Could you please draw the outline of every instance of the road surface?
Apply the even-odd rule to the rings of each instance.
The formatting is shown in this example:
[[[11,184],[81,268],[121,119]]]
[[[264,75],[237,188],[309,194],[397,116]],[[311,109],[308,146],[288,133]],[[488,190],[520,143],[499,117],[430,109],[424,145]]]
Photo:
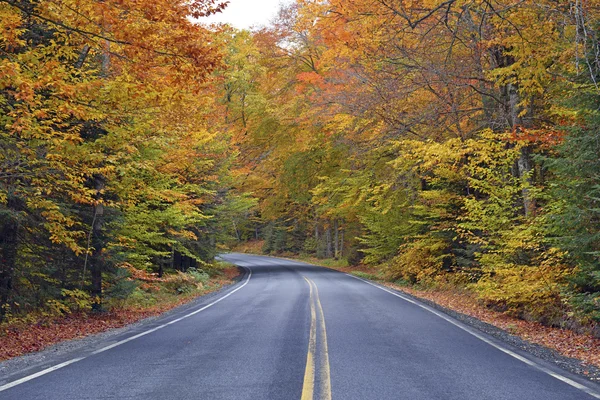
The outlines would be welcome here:
[[[342,273],[294,261],[239,254],[227,254],[223,258],[246,269],[246,275],[238,284],[191,309],[137,327],[119,336],[86,349],[0,379],[0,399],[57,399],[314,399],[501,400],[584,400],[600,398],[600,391],[597,386],[509,347],[442,314],[396,293]]]

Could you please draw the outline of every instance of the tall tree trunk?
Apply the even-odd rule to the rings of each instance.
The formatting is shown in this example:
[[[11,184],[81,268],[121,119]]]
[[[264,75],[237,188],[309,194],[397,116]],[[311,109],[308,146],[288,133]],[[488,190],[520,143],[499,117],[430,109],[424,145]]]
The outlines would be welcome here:
[[[90,258],[91,283],[92,283],[91,293],[93,300],[92,310],[99,311],[102,307],[102,273],[103,265],[102,254],[104,246],[104,235],[102,231],[104,223],[104,206],[101,201],[102,197],[102,192],[105,187],[105,181],[103,176],[99,174],[94,176],[94,188],[96,192],[97,203],[94,207],[94,216],[91,233],[93,249]]]
[[[518,177],[523,181],[522,195],[524,212],[526,216],[530,216],[534,215],[536,206],[529,187],[533,184],[532,177],[533,164],[531,159],[529,146],[525,146],[521,148],[519,158],[517,161],[517,169]],[[509,84],[507,89],[509,98],[509,113],[513,132],[518,136],[525,124],[521,116],[522,110],[520,106],[521,99],[518,91],[518,87],[514,84]]]
[[[173,255],[173,263],[174,269],[182,271],[182,256],[180,252],[176,251],[175,251]]]
[[[343,258],[344,244],[344,229],[342,225],[341,229],[340,236],[339,256]]]
[[[339,257],[339,226],[338,219],[335,219],[333,228],[334,230],[334,258],[337,260]]]
[[[529,187],[533,183],[531,173],[533,169],[533,164],[530,154],[530,147],[524,146],[521,151],[514,170],[518,178],[520,178],[524,184],[522,191],[523,208],[526,216],[534,215],[536,206]],[[502,94],[503,101],[505,102],[505,110],[506,118],[513,133],[518,137],[524,127],[526,129],[526,123],[521,116],[522,110],[520,105],[522,101],[517,83],[510,83],[503,87]],[[508,55],[506,49],[500,45],[492,48],[490,53],[495,67],[500,68],[506,68],[515,63],[514,58]]]
[[[327,228],[326,233],[326,252],[325,257],[327,258],[331,258],[332,256],[332,240],[331,223],[330,223]]]
[[[241,237],[234,218],[232,218],[232,224],[235,232],[236,238],[238,242],[241,242]]]
[[[187,271],[190,267],[191,262],[191,258],[187,256],[182,256],[182,270],[183,272]]]
[[[90,268],[92,288],[91,293],[93,300],[92,309],[99,312],[102,308],[102,273],[103,265],[102,254],[104,246],[104,236],[102,231],[104,224],[104,206],[102,200],[103,196],[102,191],[104,190],[106,183],[105,177],[101,174],[97,174],[93,176],[94,182],[94,188],[96,191],[96,197],[97,203],[94,208],[94,216],[91,233],[92,237],[93,248],[90,260]],[[104,78],[108,78],[110,74],[110,41],[105,40],[101,58],[101,68],[100,75]],[[108,26],[104,30],[110,30]]]
[[[19,210],[20,200],[13,196],[9,195],[7,205],[9,213],[14,215],[8,215],[5,222],[0,225],[0,322],[5,318],[7,309],[9,305],[10,295],[13,283],[13,277],[15,269],[17,257],[19,222],[16,214]]]
[[[536,207],[536,203],[531,193],[530,187],[533,185],[532,173],[533,169],[529,146],[524,146],[521,150],[519,158],[517,162],[519,177],[523,180],[525,184],[522,189],[523,204],[526,217],[529,217],[535,215]]]
[[[170,263],[170,267],[173,271],[174,268],[175,262],[175,250],[173,245],[171,245],[171,254]],[[163,276],[158,276],[161,277]]]

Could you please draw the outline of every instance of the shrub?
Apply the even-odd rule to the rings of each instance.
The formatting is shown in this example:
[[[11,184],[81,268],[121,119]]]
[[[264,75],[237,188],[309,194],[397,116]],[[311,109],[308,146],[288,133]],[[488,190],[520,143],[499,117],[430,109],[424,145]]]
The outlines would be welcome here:
[[[436,278],[443,274],[443,269],[444,259],[448,255],[444,253],[447,248],[447,243],[442,240],[426,237],[401,246],[398,255],[388,263],[385,272],[391,280],[400,280],[410,282],[411,284],[420,283],[433,283]]]
[[[163,286],[169,291],[178,294],[182,294],[189,293],[203,285],[197,281],[194,276],[190,274],[177,271],[177,273],[169,276],[164,279]]]
[[[210,277],[209,274],[201,269],[191,268],[190,268],[185,272],[188,274],[193,277],[196,282],[205,285],[208,281]]]

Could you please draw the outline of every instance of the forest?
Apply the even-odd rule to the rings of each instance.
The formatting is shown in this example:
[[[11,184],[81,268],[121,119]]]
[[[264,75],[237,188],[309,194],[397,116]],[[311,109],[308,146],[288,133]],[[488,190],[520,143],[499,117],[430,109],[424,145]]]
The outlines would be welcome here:
[[[373,266],[389,281],[422,287],[452,287],[472,293],[487,307],[542,324],[600,333],[600,0],[300,0],[282,8],[271,26],[250,31],[202,23],[203,17],[223,10],[227,4],[212,0],[0,0],[0,321],[36,312],[67,312],[75,306],[100,310],[113,299],[124,299],[144,290],[134,278],[146,272],[159,277],[181,271],[209,270],[216,254],[248,242],[259,244],[263,253],[308,256]]]

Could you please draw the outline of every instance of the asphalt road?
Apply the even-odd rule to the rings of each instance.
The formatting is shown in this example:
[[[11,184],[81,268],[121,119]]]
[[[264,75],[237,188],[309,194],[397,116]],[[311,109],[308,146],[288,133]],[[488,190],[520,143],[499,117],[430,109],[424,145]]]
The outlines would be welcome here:
[[[249,271],[239,284],[193,308],[137,327],[115,338],[74,354],[64,355],[41,365],[0,379],[0,399],[146,399],[315,399],[500,400],[583,400],[600,398],[599,387],[495,340],[419,303],[342,273],[293,261],[239,254],[227,254],[223,258]]]

